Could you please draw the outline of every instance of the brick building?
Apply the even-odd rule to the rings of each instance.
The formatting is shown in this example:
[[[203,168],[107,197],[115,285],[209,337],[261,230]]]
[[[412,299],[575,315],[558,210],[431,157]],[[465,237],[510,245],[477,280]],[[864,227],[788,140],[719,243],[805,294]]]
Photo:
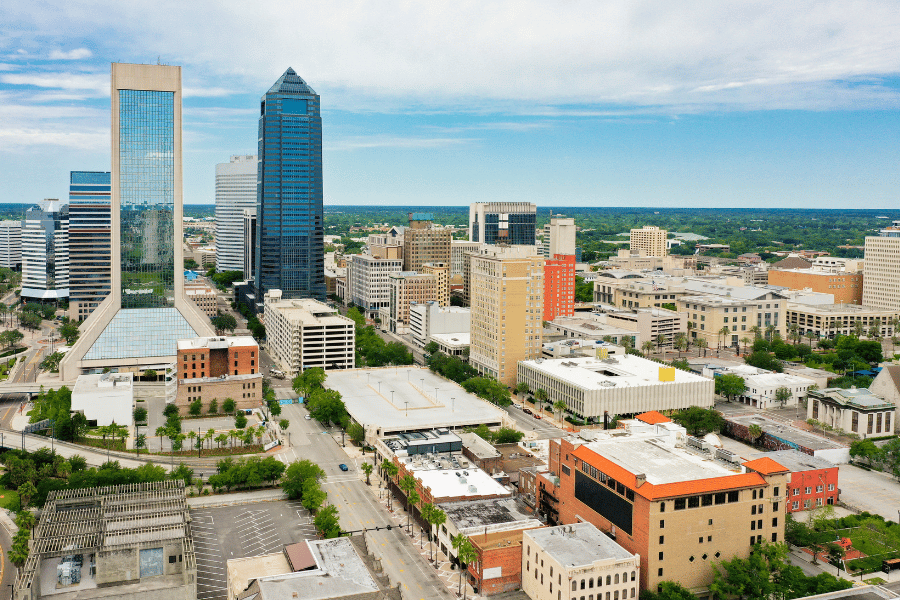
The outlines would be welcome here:
[[[829,461],[794,450],[784,450],[769,453],[765,455],[774,460],[790,470],[789,480],[785,504],[786,512],[794,512],[813,509],[825,505],[832,505],[837,504],[839,497],[838,477],[839,467]]]
[[[576,259],[575,254],[571,255],[556,254],[546,259],[544,267],[544,295],[543,320],[550,321],[559,316],[574,316],[575,269]]]
[[[259,369],[259,346],[251,336],[226,337],[197,338],[177,341],[177,389],[175,402],[181,413],[187,413],[190,403],[200,399],[203,404],[203,413],[207,413],[210,401],[216,400],[220,409],[225,398],[232,398],[239,409],[259,407],[262,397],[262,375]]]
[[[784,495],[788,470],[767,457],[742,464],[733,454],[686,435],[683,428],[668,421],[652,425],[635,420],[623,422],[623,429],[591,434],[593,441],[572,437],[549,441],[549,472],[537,474],[537,507],[551,523],[568,524],[588,521],[614,538],[626,550],[640,557],[645,566],[640,575],[640,589],[656,589],[661,581],[677,581],[698,595],[704,595],[713,579],[712,563],[737,557],[746,558],[755,543],[784,541]]]
[[[862,272],[848,272],[812,267],[805,269],[773,269],[768,271],[768,280],[769,284],[797,290],[810,289],[815,292],[833,294],[835,304],[862,304],[863,277]]]

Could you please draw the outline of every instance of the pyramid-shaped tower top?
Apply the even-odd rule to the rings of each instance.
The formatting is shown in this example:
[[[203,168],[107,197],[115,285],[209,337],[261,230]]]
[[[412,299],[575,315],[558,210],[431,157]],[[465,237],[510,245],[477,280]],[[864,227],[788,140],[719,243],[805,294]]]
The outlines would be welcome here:
[[[316,95],[316,93],[290,66],[279,79],[274,84],[266,93],[286,93],[307,94]]]

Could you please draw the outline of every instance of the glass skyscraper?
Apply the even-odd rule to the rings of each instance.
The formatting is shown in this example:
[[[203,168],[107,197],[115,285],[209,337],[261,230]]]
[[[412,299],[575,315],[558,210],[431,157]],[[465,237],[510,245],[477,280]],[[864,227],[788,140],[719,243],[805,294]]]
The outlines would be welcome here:
[[[81,338],[61,363],[63,378],[72,379],[82,372],[99,370],[105,367],[132,370],[164,368],[175,360],[178,340],[214,334],[209,321],[184,294],[182,236],[181,70],[178,66],[112,64],[111,293],[86,321]]]
[[[254,272],[257,306],[261,306],[265,292],[280,288],[283,298],[314,298],[323,300],[326,294],[324,277],[322,151],[322,127],[319,95],[289,67],[262,98],[258,140],[257,210],[257,249]]]
[[[95,172],[73,171],[70,175],[69,206],[69,260],[70,318],[80,321],[86,319],[111,291],[111,205],[110,200],[111,176],[109,172]]]

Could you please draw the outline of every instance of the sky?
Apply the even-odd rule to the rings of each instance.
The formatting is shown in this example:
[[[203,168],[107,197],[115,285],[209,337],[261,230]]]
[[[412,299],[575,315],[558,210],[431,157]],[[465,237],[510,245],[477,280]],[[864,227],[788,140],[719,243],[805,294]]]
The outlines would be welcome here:
[[[291,66],[322,96],[325,205],[464,205],[477,201],[530,201],[542,206],[896,208],[900,203],[900,15],[896,0],[819,0],[650,2],[638,0],[348,1],[343,2],[194,0],[41,1],[0,3],[0,203],[32,203],[48,197],[66,198],[70,170],[110,170],[109,63],[163,63],[183,66],[184,202],[214,204],[214,168],[234,154],[256,154],[259,98]]]

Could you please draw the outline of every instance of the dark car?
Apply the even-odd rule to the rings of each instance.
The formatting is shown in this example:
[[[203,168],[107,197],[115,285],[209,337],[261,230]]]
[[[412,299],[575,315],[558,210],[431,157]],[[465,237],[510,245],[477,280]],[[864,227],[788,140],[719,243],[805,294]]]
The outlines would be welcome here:
[[[339,466],[340,469],[345,472],[350,470],[346,464],[341,463]]]
[[[523,412],[526,414],[532,414],[532,411],[528,408],[523,408]]]

